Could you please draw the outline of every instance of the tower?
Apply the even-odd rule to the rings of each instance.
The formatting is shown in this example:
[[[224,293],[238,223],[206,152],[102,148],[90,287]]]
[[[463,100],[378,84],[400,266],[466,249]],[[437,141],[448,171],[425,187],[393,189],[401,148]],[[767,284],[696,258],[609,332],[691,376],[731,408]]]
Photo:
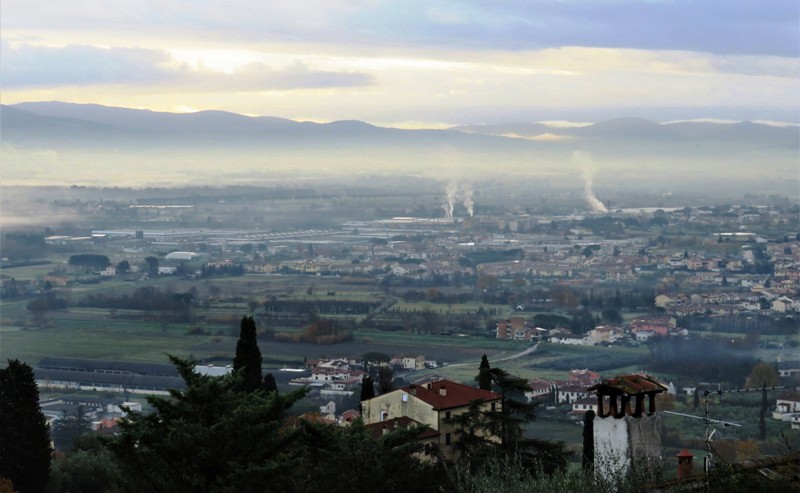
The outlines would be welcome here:
[[[659,458],[661,454],[661,418],[656,413],[656,395],[667,390],[666,386],[646,375],[632,373],[605,380],[587,389],[597,395],[597,412],[592,421],[594,460],[595,471],[599,474],[607,474],[627,471],[633,462],[645,462]]]

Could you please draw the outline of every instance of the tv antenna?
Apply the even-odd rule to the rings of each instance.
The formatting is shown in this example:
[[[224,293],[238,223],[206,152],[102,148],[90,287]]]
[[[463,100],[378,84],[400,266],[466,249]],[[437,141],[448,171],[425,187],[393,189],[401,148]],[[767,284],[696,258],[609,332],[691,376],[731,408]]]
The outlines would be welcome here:
[[[712,424],[720,424],[726,427],[732,426],[741,428],[741,424],[711,418],[709,398],[710,394],[715,394],[720,395],[730,393],[753,392],[762,392],[761,428],[763,434],[764,426],[764,415],[766,407],[766,394],[767,390],[783,389],[783,386],[777,386],[767,387],[766,383],[760,388],[751,388],[727,390],[721,390],[718,384],[718,389],[715,391],[704,390],[704,411],[703,416],[699,416],[690,414],[671,411],[661,411],[664,413],[695,419],[702,419],[705,424],[705,431],[704,436],[706,455],[704,458],[703,470],[707,478],[713,466],[713,459],[714,461],[713,449],[711,445],[716,429],[712,429]]]

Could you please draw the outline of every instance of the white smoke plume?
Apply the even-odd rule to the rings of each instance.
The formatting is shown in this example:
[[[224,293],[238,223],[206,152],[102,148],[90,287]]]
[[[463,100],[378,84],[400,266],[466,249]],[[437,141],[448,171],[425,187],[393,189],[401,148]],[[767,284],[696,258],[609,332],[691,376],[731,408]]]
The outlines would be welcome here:
[[[463,204],[466,209],[468,216],[472,217],[474,212],[473,208],[474,204],[473,199],[473,192],[471,188],[467,185],[465,187],[463,192],[464,196]]]
[[[607,213],[608,209],[596,196],[593,189],[594,162],[590,153],[580,151],[573,151],[572,158],[573,163],[580,165],[583,172],[585,199],[592,212],[597,213]]]
[[[452,182],[447,184],[446,193],[446,198],[447,202],[441,206],[445,212],[445,219],[452,219],[455,201],[456,201],[457,187],[456,183]]]

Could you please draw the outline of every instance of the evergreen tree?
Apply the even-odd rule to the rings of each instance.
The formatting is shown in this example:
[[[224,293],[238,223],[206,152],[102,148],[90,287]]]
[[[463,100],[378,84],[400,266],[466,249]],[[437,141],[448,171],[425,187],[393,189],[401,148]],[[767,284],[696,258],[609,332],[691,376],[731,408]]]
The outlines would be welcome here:
[[[385,365],[379,366],[378,375],[378,390],[381,395],[385,394],[394,390],[393,377],[394,379],[394,373],[391,367]]]
[[[486,354],[483,354],[479,368],[479,372],[475,379],[478,383],[479,389],[490,391],[492,386],[492,378],[489,372],[491,367]]]
[[[501,396],[502,407],[498,419],[501,442],[506,447],[515,447],[522,437],[524,424],[535,419],[535,412],[538,402],[527,402],[527,398],[524,394],[530,390],[526,380],[515,376],[499,368],[493,368],[487,372],[490,376],[492,386]]]
[[[492,388],[500,395],[501,407],[488,408],[482,400],[472,402],[467,412],[445,419],[447,423],[455,427],[458,438],[457,447],[461,448],[461,459],[465,460],[473,470],[485,464],[487,460],[498,455],[516,456],[528,467],[537,467],[547,473],[566,468],[566,455],[562,443],[529,438],[524,435],[524,425],[535,419],[536,402],[528,403],[524,392],[531,390],[526,381],[499,368],[492,368],[485,373],[490,376]]]
[[[242,372],[244,376],[242,382],[243,390],[250,391],[254,391],[260,388],[262,383],[262,356],[257,341],[257,331],[254,319],[251,317],[244,316],[241,321],[240,326],[240,335],[236,347],[236,351],[233,363],[234,372]]]
[[[106,445],[106,441],[102,436],[91,434],[85,434],[74,442],[73,449],[69,451],[61,458],[54,461],[47,490],[50,493],[78,492],[85,493],[121,493],[125,491],[124,486],[128,481],[122,474],[121,467]]]
[[[376,438],[370,432],[360,419],[345,427],[311,423],[308,428],[310,438],[304,459],[312,471],[297,480],[295,491],[323,491],[331,493],[371,492],[394,493],[418,493],[451,491],[441,463],[432,463],[414,456],[415,452],[425,458],[424,449],[418,441],[419,434],[425,430],[424,426],[402,427]],[[429,449],[428,454],[436,453]]]
[[[83,407],[80,405],[74,413],[69,413],[65,410],[62,414],[62,417],[53,424],[53,439],[58,450],[64,451],[72,448],[75,440],[83,434],[91,431],[91,423],[86,415]]]
[[[594,448],[595,450],[594,441],[594,433],[593,429],[595,414],[594,410],[589,410],[584,414],[583,445],[583,451],[581,464],[583,469],[592,469],[594,462]]]
[[[121,432],[109,444],[128,481],[126,487],[131,491],[206,492],[243,492],[298,491],[294,486],[298,476],[305,477],[313,467],[300,461],[303,451],[304,422],[287,420],[287,410],[307,393],[305,388],[288,393],[242,391],[244,371],[218,377],[197,374],[189,362],[171,357],[186,385],[183,391],[172,390],[169,397],[149,397],[148,401],[155,411],[149,414],[132,412],[120,424]]]
[[[374,383],[372,379],[369,375],[365,375],[362,379],[362,383],[360,397],[360,401],[364,401],[375,397],[375,392]]]
[[[277,383],[272,373],[267,373],[264,378],[263,385],[263,389],[268,392],[276,391],[278,390]]]
[[[10,360],[7,368],[0,370],[0,477],[10,479],[15,489],[22,493],[39,493],[45,490],[49,475],[51,454],[49,427],[39,405],[39,395],[32,368],[28,365],[17,360]]]

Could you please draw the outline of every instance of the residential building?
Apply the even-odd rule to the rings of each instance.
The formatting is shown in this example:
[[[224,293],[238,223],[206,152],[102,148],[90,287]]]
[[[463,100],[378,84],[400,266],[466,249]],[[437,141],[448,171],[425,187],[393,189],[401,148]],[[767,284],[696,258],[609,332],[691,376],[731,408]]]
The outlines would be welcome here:
[[[413,384],[362,402],[362,411],[364,420],[367,425],[379,424],[398,418],[408,418],[427,426],[439,434],[435,438],[435,444],[444,458],[453,458],[457,456],[456,444],[458,439],[455,428],[445,420],[468,411],[471,403],[477,400],[482,401],[481,408],[485,410],[500,410],[502,406],[500,394],[446,380],[439,380],[417,385]]]

